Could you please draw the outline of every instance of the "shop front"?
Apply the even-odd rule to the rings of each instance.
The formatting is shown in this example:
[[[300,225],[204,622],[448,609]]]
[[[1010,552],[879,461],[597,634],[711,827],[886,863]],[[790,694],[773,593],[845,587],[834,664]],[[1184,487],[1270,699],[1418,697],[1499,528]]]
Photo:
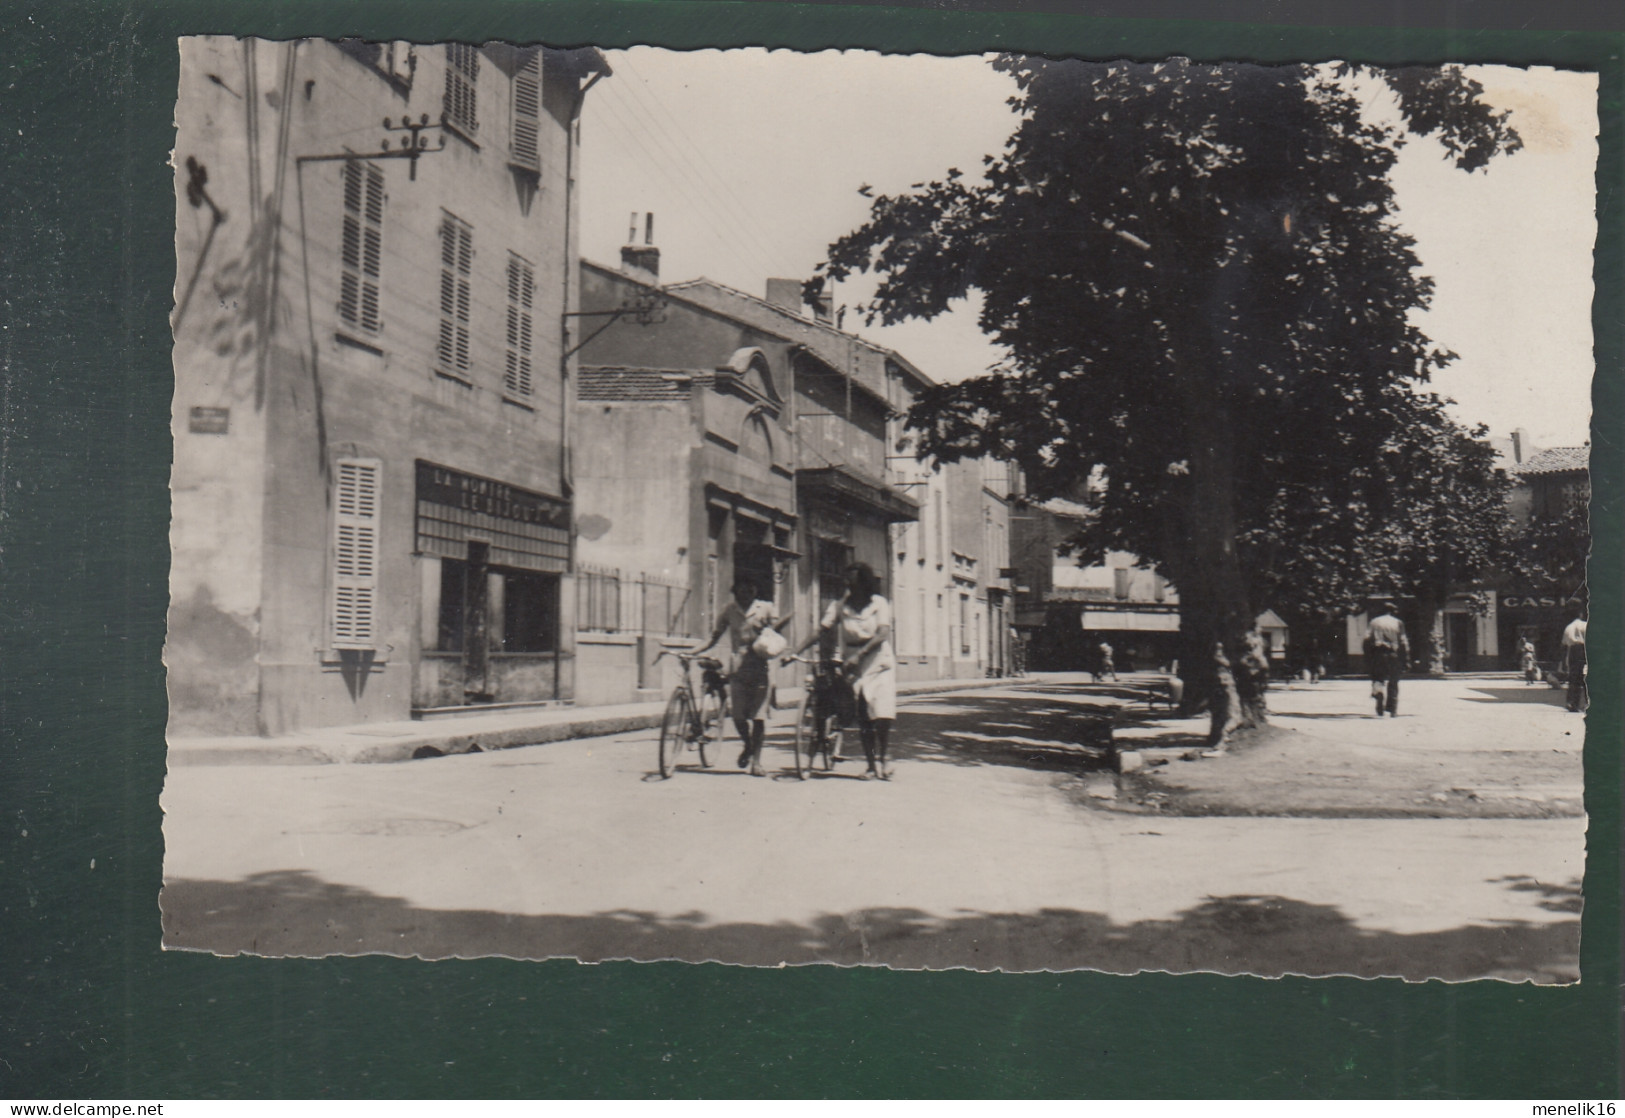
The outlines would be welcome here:
[[[797,492],[804,520],[803,552],[811,557],[810,567],[802,580],[806,599],[813,607],[814,620],[845,593],[845,569],[854,562],[866,563],[880,578],[882,595],[893,597],[889,525],[919,520],[919,504],[881,481],[870,478],[849,466],[832,465],[797,471]]]
[[[420,460],[416,464],[415,558],[420,573],[420,651],[414,676],[413,705],[416,712],[495,704],[537,702],[569,697],[572,683],[564,640],[562,583],[569,570],[569,505],[560,499]]]
[[[725,608],[736,580],[748,577],[758,597],[773,602],[780,611],[791,607],[782,586],[790,563],[797,554],[791,547],[796,518],[786,510],[754,501],[708,484],[705,492],[707,520],[699,631],[708,636]]]
[[[1517,589],[1497,595],[1495,605],[1498,665],[1503,670],[1517,670],[1521,660],[1518,650],[1521,640],[1526,637],[1534,642],[1537,661],[1544,665],[1556,665],[1562,658],[1562,633],[1566,626],[1578,616],[1581,603],[1578,595],[1567,595],[1560,591],[1532,592]]]
[[[1158,670],[1171,665],[1179,656],[1180,619],[1177,604],[1139,603],[1063,599],[1045,602],[1041,625],[1033,625],[1038,618],[1037,607],[1027,607],[1018,615],[1017,626],[1030,633],[1027,666],[1034,671],[1095,671],[1100,667],[1102,643],[1111,645],[1115,670],[1119,673],[1138,670]]]

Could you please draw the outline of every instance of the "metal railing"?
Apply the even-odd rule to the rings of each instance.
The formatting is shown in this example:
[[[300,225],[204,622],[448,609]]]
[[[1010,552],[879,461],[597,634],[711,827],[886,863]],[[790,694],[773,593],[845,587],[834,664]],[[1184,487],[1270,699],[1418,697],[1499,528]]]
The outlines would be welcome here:
[[[687,585],[675,579],[579,563],[576,575],[578,631],[673,637],[690,636],[685,614],[690,591]]]

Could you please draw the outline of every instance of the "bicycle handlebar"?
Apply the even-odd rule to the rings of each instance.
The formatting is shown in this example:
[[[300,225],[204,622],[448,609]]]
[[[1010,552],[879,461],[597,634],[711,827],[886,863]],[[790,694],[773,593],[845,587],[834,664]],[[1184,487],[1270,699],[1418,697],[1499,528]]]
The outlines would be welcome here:
[[[848,662],[834,657],[809,657],[801,655],[780,656],[780,664],[787,664],[792,662],[804,664],[815,667],[843,667]]]
[[[678,651],[670,649],[662,649],[653,662],[657,662],[669,655],[685,663],[691,663],[697,661],[703,664],[708,663],[714,666],[721,667],[721,661],[713,657],[696,653]]]

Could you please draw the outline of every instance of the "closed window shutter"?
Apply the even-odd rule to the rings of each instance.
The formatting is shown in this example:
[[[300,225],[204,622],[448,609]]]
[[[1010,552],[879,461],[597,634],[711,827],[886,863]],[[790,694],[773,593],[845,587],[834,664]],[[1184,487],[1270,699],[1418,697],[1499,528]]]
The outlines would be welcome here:
[[[341,237],[341,282],[338,308],[342,320],[349,325],[368,332],[379,330],[382,225],[385,199],[383,173],[375,167],[358,160],[345,162],[343,174],[343,213]]]
[[[507,345],[505,379],[505,390],[514,397],[529,397],[533,392],[532,368],[533,307],[535,283],[532,265],[510,253],[508,269]]]
[[[511,158],[514,165],[534,171],[540,171],[539,150],[540,120],[540,53],[535,51],[515,73],[513,81],[513,113]]]
[[[333,565],[332,642],[334,648],[376,648],[376,622],[380,465],[374,460],[341,460],[336,466]]]
[[[470,137],[478,130],[476,107],[476,86],[479,63],[477,48],[470,44],[447,44],[446,85],[444,107],[446,121]]]
[[[437,353],[442,370],[458,375],[467,374],[471,367],[470,339],[472,248],[472,228],[453,215],[446,214],[441,225],[442,259],[440,301],[441,317]]]

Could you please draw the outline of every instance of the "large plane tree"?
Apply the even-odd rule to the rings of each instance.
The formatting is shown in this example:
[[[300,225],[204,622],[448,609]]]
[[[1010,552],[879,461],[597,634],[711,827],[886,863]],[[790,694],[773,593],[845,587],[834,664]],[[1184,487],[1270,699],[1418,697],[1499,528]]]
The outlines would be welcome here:
[[[934,317],[975,289],[983,294],[981,327],[1008,355],[990,374],[925,392],[909,414],[925,452],[943,461],[986,454],[1019,462],[1038,496],[1088,489],[1091,544],[1131,551],[1158,565],[1180,590],[1187,688],[1211,710],[1213,742],[1264,718],[1265,665],[1253,624],[1264,586],[1244,553],[1247,536],[1274,525],[1301,526],[1325,556],[1357,558],[1359,525],[1342,510],[1380,505],[1381,449],[1414,415],[1407,389],[1450,359],[1419,330],[1412,313],[1427,304],[1431,288],[1397,222],[1390,176],[1399,146],[1412,136],[1432,136],[1466,172],[1519,145],[1505,114],[1481,102],[1481,88],[1458,68],[1383,71],[1351,67],[1090,63],[1006,55],[992,63],[1015,80],[1015,132],[976,182],[954,169],[901,195],[875,198],[867,224],[833,244],[810,287],[866,270],[877,274],[876,294],[864,310],[872,322]],[[1384,84],[1398,102],[1391,123],[1363,109],[1364,102]]]

